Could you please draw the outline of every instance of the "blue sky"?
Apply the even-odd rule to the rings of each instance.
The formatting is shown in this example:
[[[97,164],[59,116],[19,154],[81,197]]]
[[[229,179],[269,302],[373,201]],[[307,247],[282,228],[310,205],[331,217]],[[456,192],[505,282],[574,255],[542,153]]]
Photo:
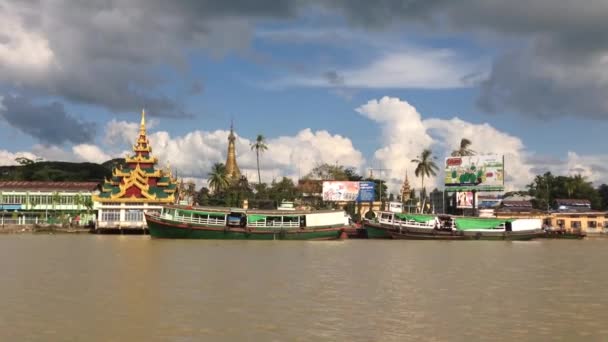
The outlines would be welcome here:
[[[404,3],[388,0],[369,5],[337,1],[330,3],[262,2],[254,6],[238,1],[178,2],[173,7],[157,1],[123,0],[107,6],[92,1],[91,6],[74,6],[65,1],[42,4],[10,4],[0,9],[0,19],[7,23],[0,30],[0,95],[3,99],[0,113],[1,163],[8,164],[17,155],[26,153],[47,159],[93,160],[125,153],[127,137],[117,142],[107,137],[118,135],[107,126],[114,119],[116,131],[138,121],[141,107],[147,107],[149,117],[156,120],[151,131],[168,133],[171,143],[186,143],[188,133],[224,134],[233,118],[244,148],[260,132],[273,142],[281,137],[296,139],[287,148],[298,151],[298,134],[308,128],[314,133],[327,131],[333,139],[346,138],[352,143],[352,151],[336,154],[360,169],[391,164],[396,171],[386,177],[397,179],[408,167],[406,158],[415,157],[417,148],[431,147],[440,158],[447,154],[458,133],[443,126],[455,117],[465,122],[474,150],[517,155],[516,167],[527,170],[522,176],[548,170],[560,173],[582,173],[595,182],[604,180],[601,165],[607,159],[601,142],[607,127],[608,104],[603,98],[608,87],[602,55],[608,52],[608,43],[597,39],[606,24],[590,11],[583,11],[565,1],[549,2],[542,0],[505,2],[467,0],[458,5],[436,1]],[[402,100],[404,114],[383,115],[389,100],[362,111],[360,106],[384,98]],[[410,104],[420,116],[422,131],[392,132],[399,121],[412,120]],[[398,164],[392,164],[377,154],[384,148],[405,158]],[[509,142],[482,140],[488,130],[486,123]],[[422,139],[407,148],[391,132]],[[333,146],[314,146],[318,160],[334,159],[325,152]],[[294,173],[293,167],[275,165],[267,174]],[[190,158],[217,158],[223,147],[213,145],[218,153],[198,154]],[[204,173],[208,163],[186,172],[191,178]],[[171,156],[184,170],[188,158]],[[563,24],[564,11],[568,12],[568,24]],[[562,10],[552,11],[557,4]]]

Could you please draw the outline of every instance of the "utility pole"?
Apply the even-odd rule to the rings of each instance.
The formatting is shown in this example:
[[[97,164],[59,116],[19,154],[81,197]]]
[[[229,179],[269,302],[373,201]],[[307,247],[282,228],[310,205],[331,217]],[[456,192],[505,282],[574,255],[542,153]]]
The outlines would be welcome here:
[[[393,169],[377,168],[369,168],[370,176],[369,178],[373,179],[373,171],[379,171],[381,172],[386,171],[390,171]],[[379,192],[379,200],[382,204],[382,195],[383,191],[382,184],[383,180],[380,178],[377,179],[380,181]]]

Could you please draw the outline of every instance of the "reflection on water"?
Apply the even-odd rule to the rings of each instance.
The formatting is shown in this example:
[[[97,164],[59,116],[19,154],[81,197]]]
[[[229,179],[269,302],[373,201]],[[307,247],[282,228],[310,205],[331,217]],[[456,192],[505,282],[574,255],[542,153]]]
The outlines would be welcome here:
[[[377,241],[356,240],[331,242],[155,240],[140,236],[0,235],[0,289],[3,300],[0,306],[0,340],[89,341],[124,340],[180,340],[325,341],[484,340],[608,340],[608,309],[606,260],[608,256],[608,240],[507,242]]]

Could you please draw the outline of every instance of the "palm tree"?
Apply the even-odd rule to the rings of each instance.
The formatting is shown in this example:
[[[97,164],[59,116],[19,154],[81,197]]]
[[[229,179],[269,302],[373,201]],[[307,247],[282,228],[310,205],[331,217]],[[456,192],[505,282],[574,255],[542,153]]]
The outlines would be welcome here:
[[[432,151],[429,149],[424,149],[421,154],[421,155],[411,161],[417,164],[415,171],[415,177],[421,177],[422,183],[421,197],[425,193],[424,182],[425,177],[435,176],[438,169],[438,167],[432,159],[437,159],[432,155]],[[425,200],[426,202],[426,195],[423,199],[422,210],[424,210]]]
[[[251,150],[255,150],[256,152],[257,163],[258,177],[258,184],[261,184],[261,175],[260,170],[259,155],[268,149],[265,138],[262,134],[258,134],[255,141],[251,143]]]
[[[214,189],[214,193],[217,194],[226,189],[230,184],[230,179],[227,173],[225,165],[222,163],[215,163],[212,168],[211,172],[208,173],[209,178],[208,181],[209,186]]]
[[[455,157],[460,156],[470,156],[475,155],[475,151],[474,151],[468,148],[472,143],[469,139],[465,138],[461,138],[460,145],[459,149],[452,151],[451,156]]]

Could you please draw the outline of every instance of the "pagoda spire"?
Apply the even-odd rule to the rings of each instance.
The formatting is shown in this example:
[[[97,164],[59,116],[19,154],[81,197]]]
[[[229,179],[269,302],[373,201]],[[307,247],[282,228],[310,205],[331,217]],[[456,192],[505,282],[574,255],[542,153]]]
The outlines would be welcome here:
[[[142,114],[140,126],[140,135],[146,135],[146,128],[145,113],[145,109],[142,109]]]
[[[409,183],[407,170],[406,169],[405,175],[404,182],[401,188],[401,199],[403,203],[404,203],[410,199],[411,195],[411,187]]]
[[[225,166],[226,168],[226,172],[228,176],[231,181],[235,181],[239,179],[241,175],[240,171],[237,164],[236,157],[235,139],[236,140],[234,133],[234,123],[232,120],[230,129],[230,133],[228,137],[228,144],[227,157]]]

